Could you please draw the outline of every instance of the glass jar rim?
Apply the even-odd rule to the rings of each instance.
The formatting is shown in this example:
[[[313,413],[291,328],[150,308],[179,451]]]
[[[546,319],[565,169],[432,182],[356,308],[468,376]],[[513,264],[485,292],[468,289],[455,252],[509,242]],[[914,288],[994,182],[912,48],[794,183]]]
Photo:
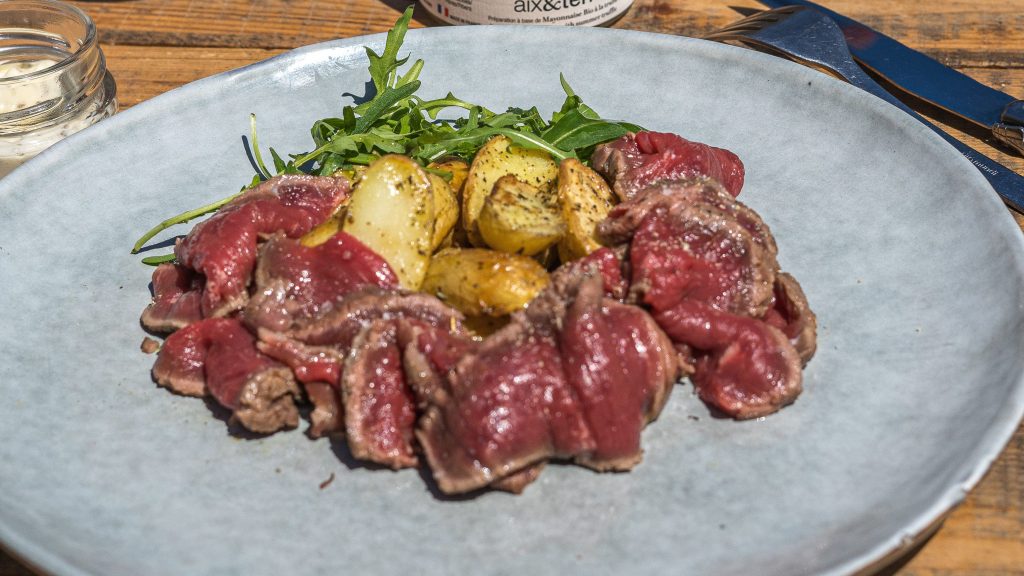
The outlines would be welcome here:
[[[84,27],[85,35],[80,44],[76,46],[65,38],[69,47],[74,49],[67,53],[66,57],[50,66],[24,74],[0,79],[0,87],[9,84],[19,83],[57,73],[73,65],[97,45],[97,34],[95,24],[90,16],[78,7],[55,0],[10,0],[0,3],[0,11],[19,9],[24,10],[34,8],[52,9],[63,14]],[[16,29],[27,31],[31,29],[10,27],[0,27],[0,37],[5,30]]]

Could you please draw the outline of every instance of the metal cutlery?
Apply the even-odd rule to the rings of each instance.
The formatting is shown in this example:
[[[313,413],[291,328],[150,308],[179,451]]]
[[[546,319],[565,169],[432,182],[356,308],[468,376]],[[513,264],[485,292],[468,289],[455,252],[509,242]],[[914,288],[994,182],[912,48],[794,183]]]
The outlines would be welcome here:
[[[996,139],[1024,155],[1024,102],[1005,93],[985,85],[861,23],[807,0],[757,0],[770,8],[798,5],[815,9],[832,19],[839,27],[855,60],[877,76],[884,78],[902,90],[991,131]]]
[[[919,115],[875,82],[854,60],[843,34],[834,21],[818,11],[800,6],[789,6],[755,14],[708,35],[704,39],[725,42],[738,42],[749,47],[755,47],[836,76],[882,99],[909,114],[936,132],[974,164],[1008,205],[1019,212],[1024,212],[1024,178],[1004,166],[954,138]]]

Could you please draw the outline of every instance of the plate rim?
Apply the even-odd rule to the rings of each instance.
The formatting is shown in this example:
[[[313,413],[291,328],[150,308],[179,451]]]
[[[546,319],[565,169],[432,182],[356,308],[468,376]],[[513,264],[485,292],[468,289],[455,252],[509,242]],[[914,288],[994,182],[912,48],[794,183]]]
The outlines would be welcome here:
[[[541,31],[549,35],[598,34],[621,35],[624,41],[635,42],[639,40],[678,45],[682,49],[718,51],[742,59],[751,59],[769,68],[776,67],[817,81],[832,82],[836,88],[863,99],[867,106],[895,123],[898,128],[915,133],[946,156],[948,161],[960,163],[959,171],[969,172],[983,194],[973,190],[964,192],[975,194],[976,200],[987,204],[986,210],[1004,213],[990,223],[1013,245],[1017,278],[1024,278],[1024,238],[1008,210],[987,181],[968,160],[931,130],[896,108],[853,86],[789,61],[752,50],[691,37],[646,31],[608,28],[566,27],[533,25],[480,25],[413,28],[408,31],[407,40],[429,41],[429,36],[513,34],[518,30]],[[1024,374],[1022,370],[1004,404],[971,452],[971,457],[955,470],[962,479],[945,489],[932,504],[917,514],[897,533],[828,568],[823,574],[847,574],[872,573],[901,558],[943,521],[982,479],[1013,437],[1024,418]],[[9,184],[28,177],[41,161],[57,156],[84,137],[116,132],[123,124],[134,122],[167,103],[184,98],[208,85],[231,81],[233,77],[323,51],[383,45],[386,32],[331,40],[298,47],[262,60],[193,81],[148,99],[54,145],[0,180],[0,193]],[[0,547],[31,569],[54,575],[98,576],[77,566],[70,559],[49,551],[44,544],[19,534],[0,513]],[[786,82],[793,78],[782,76]]]

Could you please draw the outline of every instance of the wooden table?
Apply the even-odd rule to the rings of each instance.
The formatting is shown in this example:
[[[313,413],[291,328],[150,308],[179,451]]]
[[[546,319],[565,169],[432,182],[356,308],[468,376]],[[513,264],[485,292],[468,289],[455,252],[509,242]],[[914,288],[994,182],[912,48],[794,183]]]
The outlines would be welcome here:
[[[258,61],[295,47],[326,40],[385,31],[409,2],[402,0],[224,0],[201,2],[190,0],[133,0],[123,1],[72,2],[88,12],[96,22],[109,67],[118,82],[120,106],[126,108],[195,79]],[[828,7],[855,18],[982,81],[1024,99],[1024,0],[951,0],[953,1],[826,0]],[[924,546],[898,561],[884,572],[903,575],[1024,575],[1024,431],[1021,427],[985,478]],[[614,26],[698,37],[740,17],[731,7],[757,9],[754,0],[636,0],[632,10]],[[966,142],[1023,174],[1024,159],[990,147],[990,139],[954,120],[926,111]],[[0,551],[0,576],[24,576],[32,572]],[[436,25],[420,6],[413,27]],[[1017,222],[1024,228],[1024,218],[1016,214]]]

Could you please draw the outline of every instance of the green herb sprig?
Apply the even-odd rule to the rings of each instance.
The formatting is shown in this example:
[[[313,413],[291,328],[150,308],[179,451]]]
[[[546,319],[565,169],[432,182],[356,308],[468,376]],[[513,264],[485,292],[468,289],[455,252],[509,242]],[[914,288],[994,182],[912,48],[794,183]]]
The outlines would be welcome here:
[[[546,121],[535,107],[527,109],[511,107],[500,114],[449,93],[443,98],[425,100],[418,96],[423,60],[415,60],[403,74],[400,70],[410,59],[398,57],[414,10],[410,5],[387,34],[383,52],[378,54],[366,46],[370,75],[375,91],[374,97],[358,105],[343,107],[341,117],[317,120],[310,129],[314,147],[310,152],[290,155],[287,162],[271,147],[273,171],[264,163],[256,132],[255,116],[251,114],[251,155],[256,165],[256,176],[242,191],[276,175],[299,174],[329,175],[341,170],[368,164],[384,154],[404,154],[425,165],[442,158],[455,157],[470,161],[482,145],[495,136],[504,135],[519,147],[544,150],[558,161],[573,158],[586,159],[597,145],[643,129],[635,124],[604,119],[582,101],[560,74],[560,82],[566,97],[561,108]],[[136,253],[151,239],[166,229],[215,211],[240,193],[167,219],[150,230],[134,244],[132,253]],[[441,111],[452,108],[465,110],[465,116],[453,121],[438,120]],[[171,260],[172,255],[148,257],[143,261],[153,265]]]

